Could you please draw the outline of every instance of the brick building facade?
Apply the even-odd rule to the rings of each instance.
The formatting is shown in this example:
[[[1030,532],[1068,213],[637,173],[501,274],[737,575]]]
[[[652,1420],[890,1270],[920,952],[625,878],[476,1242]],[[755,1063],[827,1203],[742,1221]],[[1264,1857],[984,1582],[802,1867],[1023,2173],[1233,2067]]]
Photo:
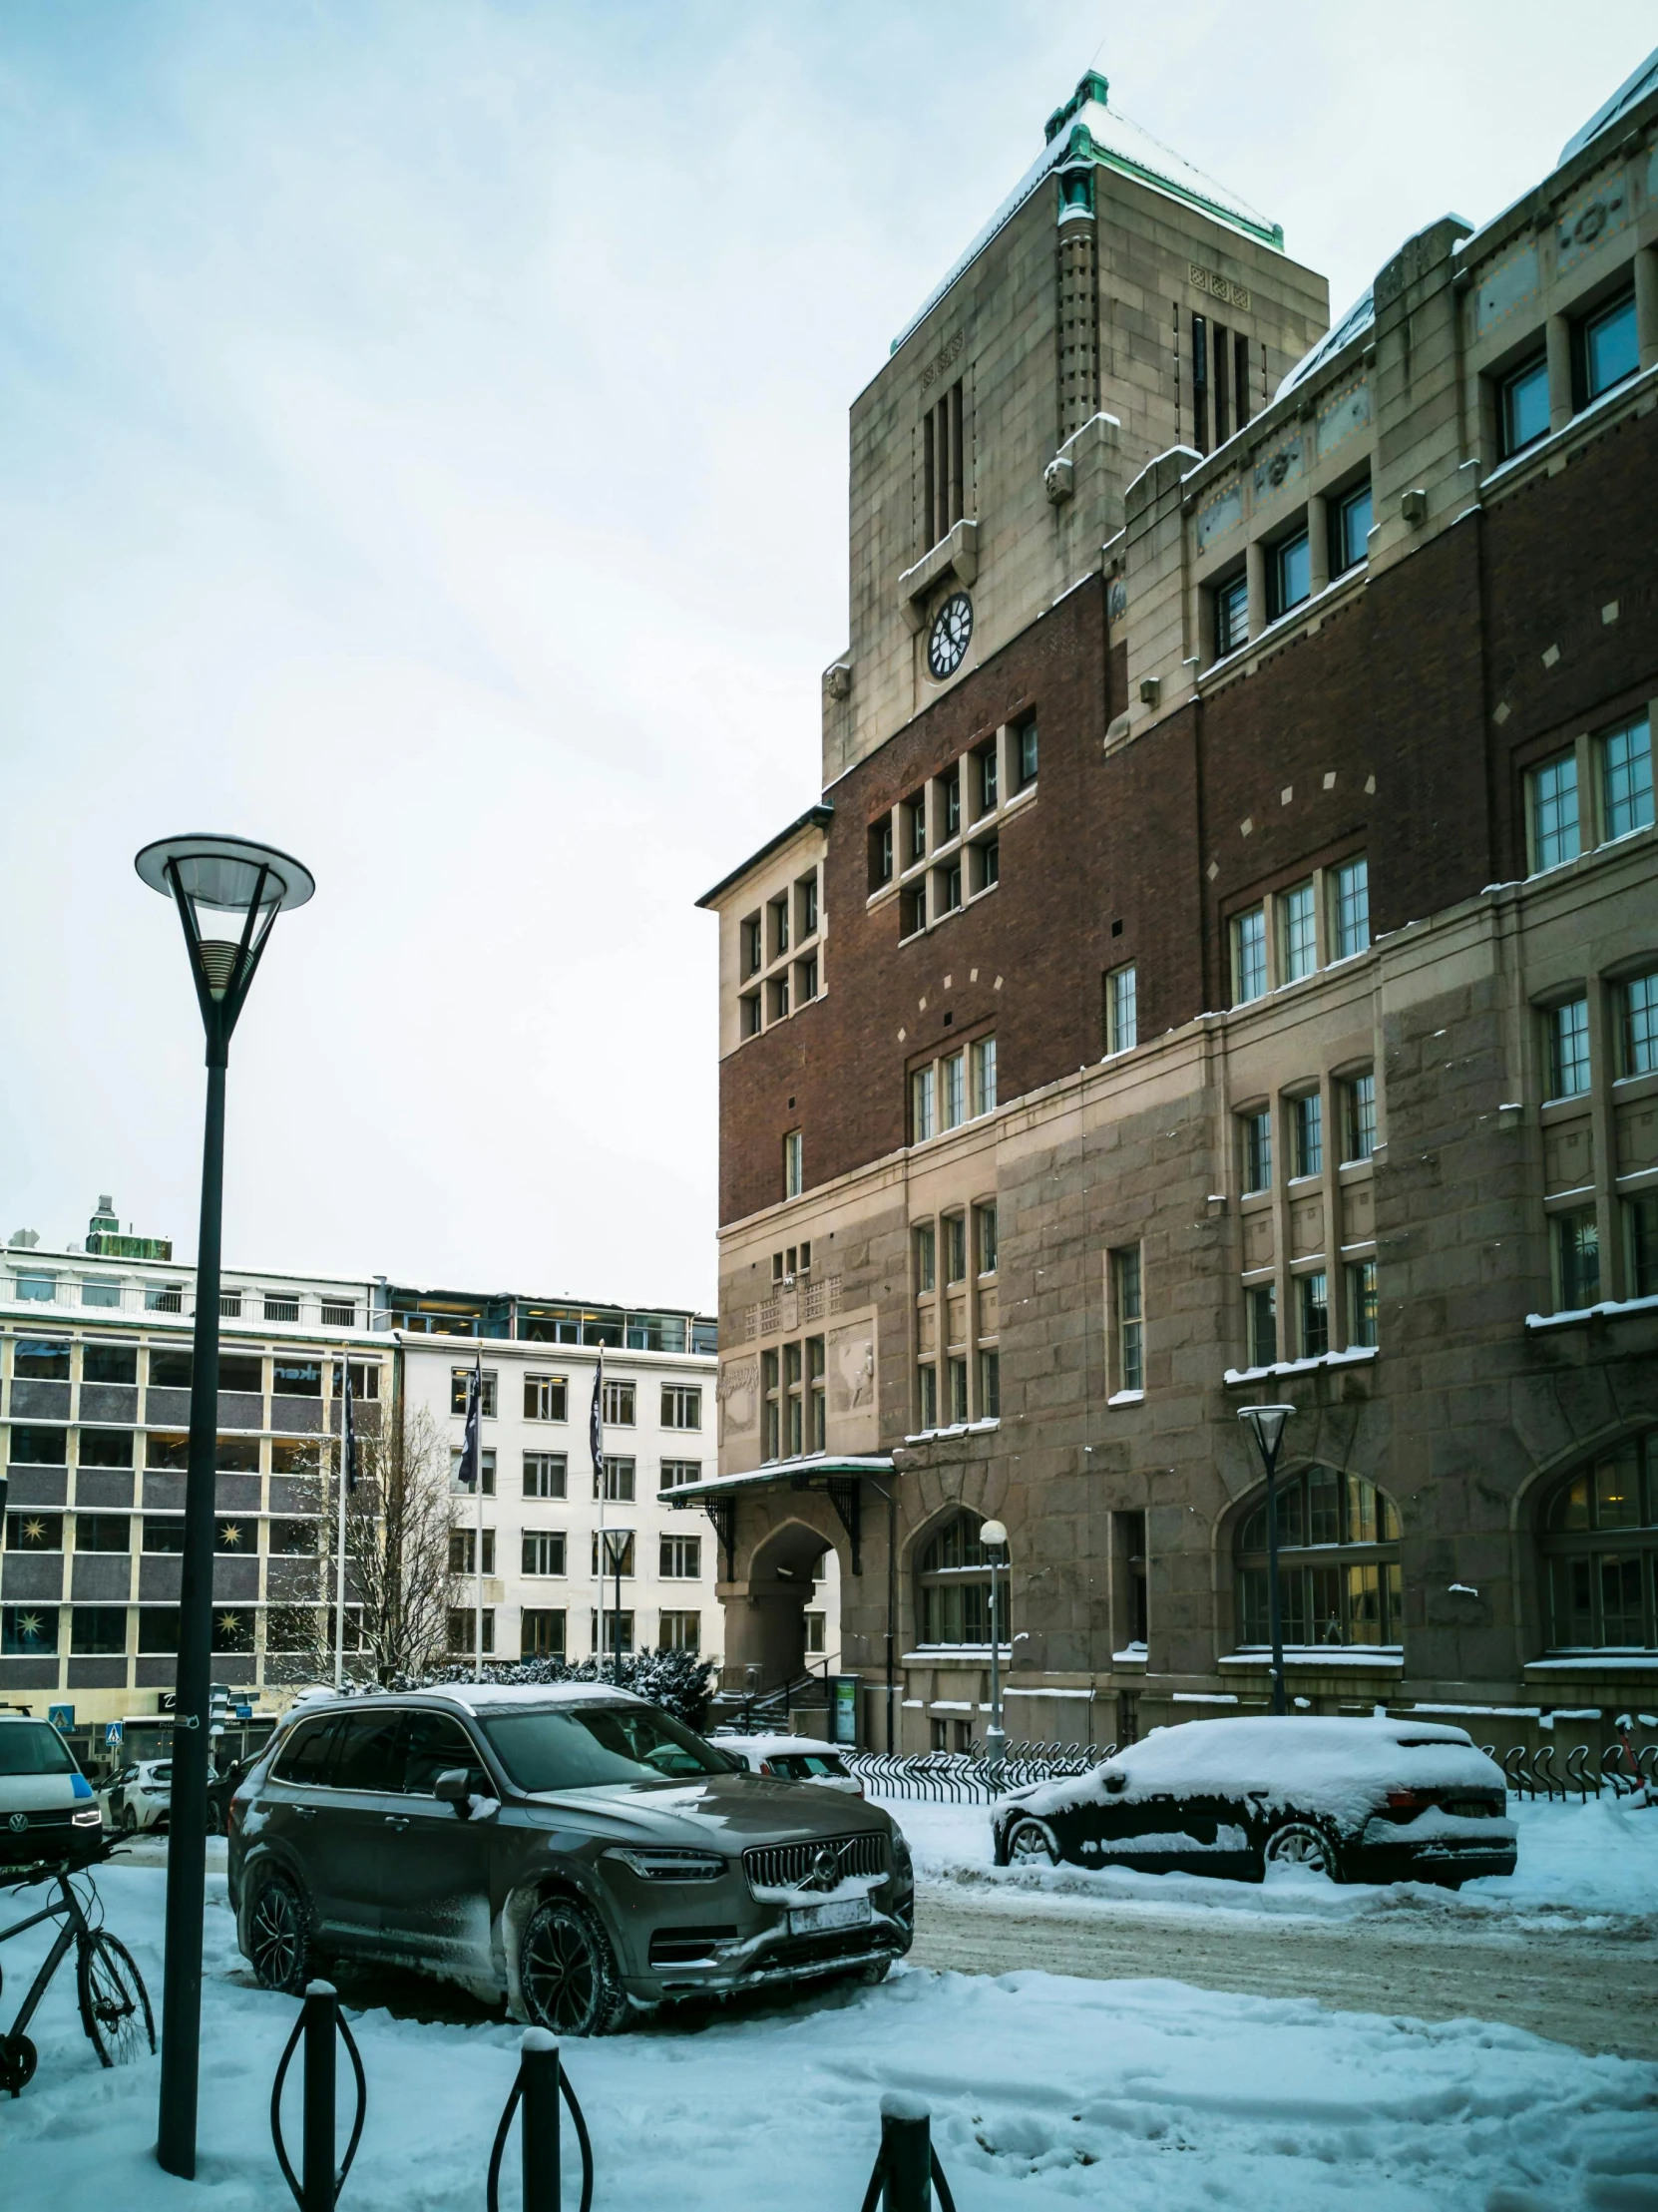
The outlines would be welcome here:
[[[1451,217],[1411,238],[1332,331],[1322,280],[1285,257],[1278,230],[1122,120],[1093,76],[1049,123],[1047,150],[915,321],[852,412],[852,641],[825,675],[823,798],[703,900],[720,915],[721,1473],[700,1490],[721,1536],[727,1662],[780,1680],[800,1671],[801,1581],[827,1547],[839,1558],[844,1658],[864,1682],[863,1730],[914,1749],[980,1732],[989,1654],[979,1520],[995,1513],[1011,1530],[1014,1733],[1125,1739],[1157,1718],[1261,1701],[1266,1673],[1259,1476],[1237,1410],[1262,1394],[1293,1403],[1285,1588],[1292,1690],[1322,1710],[1390,1702],[1616,1710],[1658,1687],[1658,910],[1650,731],[1658,671],[1650,522],[1658,486],[1658,86],[1636,76],[1530,195],[1477,230]]]

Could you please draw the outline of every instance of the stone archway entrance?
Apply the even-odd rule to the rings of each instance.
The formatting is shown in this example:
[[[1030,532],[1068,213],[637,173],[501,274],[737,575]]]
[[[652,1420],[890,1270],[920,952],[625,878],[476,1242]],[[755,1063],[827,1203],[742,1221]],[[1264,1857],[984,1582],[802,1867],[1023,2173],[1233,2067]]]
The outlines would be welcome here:
[[[738,1692],[769,1691],[800,1679],[807,1671],[805,1613],[821,1558],[835,1548],[825,1531],[793,1518],[766,1533],[749,1555],[746,1577],[722,1588],[725,1611],[725,1678],[727,1687]]]

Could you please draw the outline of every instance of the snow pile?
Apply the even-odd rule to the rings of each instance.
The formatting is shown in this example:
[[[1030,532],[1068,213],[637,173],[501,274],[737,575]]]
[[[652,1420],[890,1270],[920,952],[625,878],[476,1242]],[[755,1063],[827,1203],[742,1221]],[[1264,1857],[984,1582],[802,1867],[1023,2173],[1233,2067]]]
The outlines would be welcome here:
[[[1031,1899],[1048,1898],[1067,1909],[1143,1912],[1243,1913],[1257,1916],[1346,1920],[1402,1912],[1452,1922],[1494,1918],[1658,1932],[1658,1812],[1607,1797],[1587,1805],[1509,1800],[1508,1816],[1518,1830],[1518,1863],[1514,1876],[1475,1879],[1455,1894],[1425,1884],[1337,1885],[1324,1878],[1286,1873],[1259,1884],[1177,1873],[1152,1875],[1115,1867],[1026,1865],[997,1869],[994,1864],[990,1808],[884,1801],[910,1841],[918,1882],[1003,1891]]]
[[[1162,1727],[1083,1776],[1060,1779],[1010,1793],[1009,1801],[1042,1815],[1084,1805],[1128,1803],[1176,1793],[1233,1798],[1249,1795],[1268,1807],[1317,1808],[1358,1826],[1388,1790],[1463,1787],[1482,1790],[1506,1788],[1503,1773],[1460,1728],[1403,1720],[1249,1716]]]
[[[1327,2012],[1311,2001],[1210,1994],[1162,1981],[1083,1982],[1027,1972],[993,1979],[908,1971],[883,1986],[708,2016],[700,2031],[670,2020],[610,2041],[565,2044],[564,2059],[591,2124],[598,2166],[597,2202],[620,2212],[787,2203],[793,2212],[840,2212],[860,2202],[876,2150],[882,2096],[921,2100],[958,2202],[973,2212],[1027,2212],[1081,2203],[1120,2212],[1328,2212],[1333,2193],[1376,2212],[1572,2212],[1655,2201],[1657,2067],[1609,2056],[1590,2057],[1508,2027]],[[249,1987],[234,1948],[220,1877],[210,1876],[204,2001],[200,2179],[188,2185],[153,2164],[158,2063],[102,2072],[75,2019],[70,1979],[60,1975],[38,2019],[42,2067],[21,2100],[3,2107],[5,2202],[78,2212],[271,2212],[284,2203],[264,2116],[278,2054],[296,2003]],[[520,2029],[503,2024],[430,2024],[376,2010],[352,2016],[369,2083],[368,2123],[342,2205],[349,2212],[428,2212],[481,2203],[491,2140],[516,2067]],[[111,1926],[134,1948],[160,2009],[163,1874],[119,1865],[100,1874]],[[8,1971],[27,1977],[40,1953],[37,1931],[8,1948]],[[502,2203],[519,2201],[516,2146],[503,2173]]]

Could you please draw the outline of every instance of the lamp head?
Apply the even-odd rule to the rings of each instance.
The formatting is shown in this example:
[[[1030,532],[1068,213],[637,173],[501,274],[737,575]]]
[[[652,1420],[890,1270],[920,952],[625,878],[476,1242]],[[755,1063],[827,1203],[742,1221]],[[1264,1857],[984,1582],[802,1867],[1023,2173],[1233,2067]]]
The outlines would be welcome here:
[[[1265,1405],[1240,1408],[1239,1419],[1251,1427],[1264,1459],[1270,1463],[1276,1457],[1286,1422],[1297,1411],[1292,1405]]]
[[[202,994],[215,1006],[244,992],[277,911],[305,903],[314,893],[314,879],[303,865],[285,853],[236,836],[196,834],[156,841],[136,855],[135,866],[143,882],[178,903]],[[203,929],[204,914],[233,916],[228,933]]]
[[[1005,1550],[1008,1543],[1008,1533],[1005,1526],[999,1521],[993,1520],[985,1523],[980,1530],[980,1540],[983,1547]]]

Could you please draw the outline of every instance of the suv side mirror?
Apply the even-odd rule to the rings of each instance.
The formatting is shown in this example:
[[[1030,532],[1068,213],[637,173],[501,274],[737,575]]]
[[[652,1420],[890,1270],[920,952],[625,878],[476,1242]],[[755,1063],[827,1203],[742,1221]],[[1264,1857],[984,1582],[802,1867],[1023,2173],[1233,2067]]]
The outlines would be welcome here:
[[[471,1777],[466,1769],[449,1769],[438,1773],[433,1784],[433,1794],[437,1800],[453,1805],[459,1818],[468,1818],[470,1813]]]
[[[1119,1794],[1126,1788],[1127,1776],[1120,1770],[1108,1770],[1102,1778],[1104,1787],[1108,1794]]]

